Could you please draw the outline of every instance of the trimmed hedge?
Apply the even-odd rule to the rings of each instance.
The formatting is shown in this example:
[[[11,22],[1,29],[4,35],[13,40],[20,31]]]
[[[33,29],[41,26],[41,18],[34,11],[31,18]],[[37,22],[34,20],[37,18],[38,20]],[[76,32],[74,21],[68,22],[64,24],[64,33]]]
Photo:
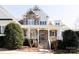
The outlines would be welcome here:
[[[9,23],[5,28],[5,35],[6,35],[4,40],[5,42],[5,48],[9,49],[13,49],[22,48],[24,39],[23,31],[19,24],[15,23]]]
[[[5,37],[4,36],[0,36],[0,47],[3,48],[4,46],[4,39]]]
[[[67,52],[71,52],[71,50],[77,50],[78,46],[78,40],[77,36],[75,32],[71,30],[67,30],[62,33],[63,39],[63,44]]]
[[[79,31],[75,31],[76,34],[78,39],[78,49],[79,47]]]

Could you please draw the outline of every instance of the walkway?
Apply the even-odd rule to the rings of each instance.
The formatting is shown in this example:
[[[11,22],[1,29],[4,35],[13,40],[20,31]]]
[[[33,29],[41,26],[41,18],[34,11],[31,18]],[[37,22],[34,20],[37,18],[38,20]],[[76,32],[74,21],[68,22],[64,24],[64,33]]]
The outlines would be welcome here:
[[[0,48],[0,54],[52,54],[54,53],[49,50],[45,49],[32,48],[26,48],[14,50],[9,50]]]

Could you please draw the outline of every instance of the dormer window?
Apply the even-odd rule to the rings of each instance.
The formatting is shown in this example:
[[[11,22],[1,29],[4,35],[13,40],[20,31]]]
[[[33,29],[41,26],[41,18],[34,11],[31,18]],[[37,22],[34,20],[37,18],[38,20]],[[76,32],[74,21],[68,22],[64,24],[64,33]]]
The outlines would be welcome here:
[[[47,24],[46,21],[40,21],[40,25],[46,25]]]
[[[61,24],[59,23],[54,24],[58,26]]]
[[[55,25],[57,26],[61,26],[61,20],[55,20]]]

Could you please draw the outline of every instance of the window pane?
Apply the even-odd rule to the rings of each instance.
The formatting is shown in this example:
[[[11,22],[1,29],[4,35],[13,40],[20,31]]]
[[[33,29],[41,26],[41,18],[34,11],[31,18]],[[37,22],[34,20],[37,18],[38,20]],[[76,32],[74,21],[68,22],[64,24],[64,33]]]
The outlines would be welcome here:
[[[28,25],[28,20],[26,20],[26,25]]]
[[[46,25],[46,21],[44,21],[44,25]]]
[[[57,31],[55,29],[55,36],[57,36]]]
[[[54,36],[54,31],[50,31],[50,36]]]
[[[40,21],[40,25],[46,25],[46,21]]]

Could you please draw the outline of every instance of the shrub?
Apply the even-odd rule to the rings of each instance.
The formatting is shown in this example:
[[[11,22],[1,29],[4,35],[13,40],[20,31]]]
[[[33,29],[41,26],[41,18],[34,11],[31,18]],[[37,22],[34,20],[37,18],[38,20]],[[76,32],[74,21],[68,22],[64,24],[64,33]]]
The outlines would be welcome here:
[[[58,49],[63,49],[63,41],[61,40],[55,40],[57,41],[52,41],[51,44],[51,49],[55,49],[53,50]]]
[[[26,46],[30,46],[30,45],[28,41],[30,39],[25,38],[24,41],[23,45]]]
[[[53,41],[51,41],[51,49],[54,49]]]
[[[34,41],[33,39],[33,47],[38,47],[38,42],[36,38]]]
[[[38,47],[38,43],[37,40],[33,39],[25,39],[24,44],[24,46],[34,47]]]
[[[15,23],[12,23],[8,24],[5,28],[5,35],[6,35],[4,40],[5,42],[5,47],[9,49],[13,49],[22,48],[24,39],[23,31],[19,25]]]
[[[0,47],[3,48],[4,46],[4,36],[0,36]]]
[[[30,47],[37,47],[38,45],[37,41],[34,39],[29,39],[28,41],[30,45]]]
[[[31,48],[32,46],[33,48],[33,39],[29,39],[28,41]]]
[[[54,49],[56,51],[58,48],[58,44],[57,39],[56,41],[52,41],[51,44],[51,49]]]
[[[78,45],[78,40],[76,35],[74,31],[70,30],[67,30],[62,33],[63,39],[63,44],[67,52],[70,52],[72,50],[76,50]]]
[[[79,31],[75,31],[76,34],[78,39],[78,49],[79,47]]]
[[[58,49],[63,49],[64,48],[63,45],[63,41],[61,40],[57,40],[58,44]]]
[[[34,39],[27,39],[27,37],[24,41],[23,45],[26,46],[33,47],[37,47],[38,46],[38,42],[33,40]]]

